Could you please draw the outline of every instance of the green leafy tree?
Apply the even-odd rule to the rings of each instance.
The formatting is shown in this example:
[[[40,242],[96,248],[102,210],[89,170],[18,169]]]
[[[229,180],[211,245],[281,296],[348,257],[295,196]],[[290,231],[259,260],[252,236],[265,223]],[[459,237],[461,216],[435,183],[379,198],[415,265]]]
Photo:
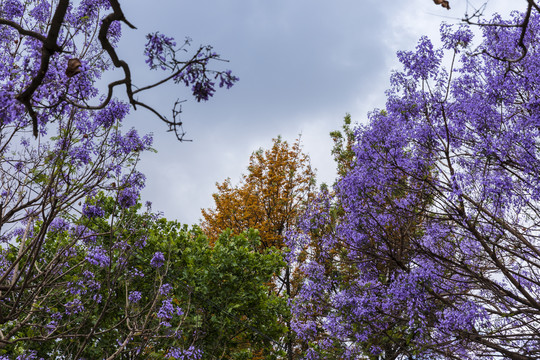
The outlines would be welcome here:
[[[156,224],[149,238],[150,248],[154,245],[156,250],[169,254],[167,275],[177,300],[183,304],[189,304],[190,311],[183,326],[191,330],[186,340],[197,344],[208,359],[218,358],[253,359],[256,353],[266,358],[274,358],[280,349],[279,339],[287,329],[278,320],[278,315],[286,312],[286,301],[269,290],[268,284],[271,280],[274,273],[279,273],[284,265],[280,252],[269,249],[259,252],[260,239],[256,231],[252,230],[239,235],[234,235],[229,231],[223,232],[212,245],[207,237],[197,228],[188,231],[187,227],[161,219]]]
[[[334,144],[331,152],[337,165],[338,177],[339,178],[343,177],[353,165],[354,157],[354,152],[352,149],[356,139],[354,133],[354,129],[352,126],[352,122],[350,114],[346,114],[344,118],[344,123],[341,130],[331,131],[330,136]]]
[[[34,264],[41,274],[48,263],[63,262],[58,266],[68,270],[53,275],[58,286],[49,286],[45,294],[35,299],[30,312],[20,313],[16,320],[1,327],[4,333],[15,332],[10,336],[18,340],[0,347],[0,354],[72,359],[86,358],[171,359],[186,357],[197,359],[252,359],[255,352],[269,359],[276,357],[280,349],[277,341],[285,331],[277,316],[286,310],[285,300],[272,293],[266,285],[284,265],[280,253],[269,250],[260,253],[257,233],[253,231],[239,235],[223,233],[211,247],[206,236],[196,227],[190,230],[186,226],[154,216],[150,211],[141,212],[141,204],[124,209],[117,207],[117,200],[100,194],[87,202],[86,207],[97,206],[103,211],[100,217],[83,216],[69,221],[78,225],[70,228],[67,221],[53,224],[43,247],[42,257]],[[17,255],[17,248],[13,246],[5,255],[9,258]],[[32,231],[37,232],[42,225],[38,223]],[[63,258],[56,257],[58,253],[64,254]]]

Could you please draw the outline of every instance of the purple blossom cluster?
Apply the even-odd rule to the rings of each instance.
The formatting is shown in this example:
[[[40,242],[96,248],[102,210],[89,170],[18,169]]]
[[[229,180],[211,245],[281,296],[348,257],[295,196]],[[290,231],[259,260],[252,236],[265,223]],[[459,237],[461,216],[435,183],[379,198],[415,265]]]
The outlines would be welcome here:
[[[134,206],[137,202],[139,198],[140,191],[144,188],[145,184],[146,177],[140,172],[135,171],[130,174],[124,176],[121,182],[123,185],[123,189],[118,192],[118,204],[123,208],[128,208]]]
[[[97,205],[84,204],[82,208],[82,214],[87,217],[90,218],[100,218],[105,216],[105,212],[102,208]]]
[[[161,285],[159,289],[159,291],[160,295],[167,296],[171,292],[172,288],[172,286],[170,284],[166,283],[162,285]]]
[[[110,138],[109,142],[111,146],[111,150],[110,152],[112,156],[127,155],[133,153],[141,152],[146,150],[150,150],[152,145],[153,139],[152,135],[145,135],[141,137],[135,129],[131,129],[125,134],[115,134]]]
[[[75,300],[69,302],[65,304],[65,312],[67,315],[71,315],[79,313],[83,311],[84,307],[80,299],[73,299]]]
[[[180,348],[174,347],[170,349],[167,355],[167,359],[186,360],[198,360],[202,359],[203,352],[199,349],[198,349],[193,346],[191,346],[186,349],[182,349]]]
[[[94,248],[93,248],[88,251],[85,259],[91,264],[100,267],[108,267],[110,264],[110,257],[106,250],[100,247],[96,247]]]
[[[38,357],[37,352],[38,351],[29,350],[31,351],[26,351],[22,354],[18,356],[17,356],[16,360],[45,360],[41,357]],[[4,359],[9,360],[9,358],[5,357],[4,358]]]
[[[168,298],[168,299],[162,301],[161,307],[159,309],[156,315],[159,320],[160,318],[160,325],[168,327],[171,327],[171,321],[175,315],[177,316],[181,316],[184,314],[182,309],[172,303],[172,299]]]
[[[128,296],[128,299],[130,303],[136,304],[141,300],[142,296],[141,292],[139,291],[131,291]]]
[[[125,189],[120,191],[118,195],[118,204],[123,208],[128,208],[133,206],[136,204],[139,197],[139,192],[137,189],[133,188],[127,188]]]
[[[24,11],[24,7],[22,3],[18,0],[7,0],[3,2],[3,4],[1,10],[4,15],[5,16],[9,18],[18,18],[22,16]]]
[[[120,121],[126,117],[129,112],[129,105],[125,103],[114,100],[109,103],[107,107],[100,111],[95,115],[95,124],[102,126],[106,128],[109,128],[118,121]]]
[[[157,32],[146,35],[148,41],[145,47],[144,54],[146,57],[145,61],[152,70],[160,68],[165,71],[167,68],[165,65],[168,59],[172,54],[176,46],[176,42],[172,37],[168,37],[163,34]]]
[[[447,50],[454,50],[459,53],[460,48],[467,48],[471,43],[473,39],[473,34],[470,28],[464,25],[460,26],[457,30],[452,26],[443,22],[440,29],[441,37],[444,43],[443,48]]]
[[[191,90],[193,95],[198,102],[203,101],[207,101],[216,92],[215,81],[219,79],[219,88],[224,86],[229,89],[240,79],[233,75],[230,70],[219,72],[215,72],[213,79],[208,77],[206,67],[209,60],[218,56],[215,53],[211,52],[211,48],[206,48],[206,54],[200,52],[197,59],[194,63],[187,65],[184,70],[177,74],[174,79],[176,83],[183,82],[187,86],[191,86]]]
[[[215,92],[215,81],[219,79],[219,87],[225,87],[229,90],[239,78],[233,75],[230,70],[222,71],[212,71],[208,70],[210,60],[219,60],[220,58],[218,54],[214,52],[210,46],[202,47],[198,50],[195,56],[189,61],[180,61],[176,59],[176,53],[181,50],[190,45],[191,39],[186,39],[182,48],[176,49],[176,43],[173,38],[164,35],[159,33],[147,34],[148,41],[145,48],[146,63],[153,69],[169,70],[173,71],[173,78],[176,83],[183,83],[186,87],[190,87],[193,95],[197,101],[207,101]],[[213,79],[209,76],[213,73]]]
[[[62,218],[55,218],[51,223],[49,226],[49,230],[52,231],[66,231],[70,229],[71,225],[69,222]]]
[[[165,258],[162,252],[155,252],[150,262],[150,265],[155,268],[159,268],[164,265],[165,259]]]

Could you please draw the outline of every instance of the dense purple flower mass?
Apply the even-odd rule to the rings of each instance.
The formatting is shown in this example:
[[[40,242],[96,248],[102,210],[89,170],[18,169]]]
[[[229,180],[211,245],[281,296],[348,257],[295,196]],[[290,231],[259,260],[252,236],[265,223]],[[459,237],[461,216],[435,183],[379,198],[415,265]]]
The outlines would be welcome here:
[[[324,193],[312,203],[295,231],[290,233],[291,262],[308,257],[299,264],[307,277],[293,303],[293,327],[298,337],[311,346],[305,353],[305,359],[341,358],[416,359],[493,359],[498,358],[531,359],[540,357],[540,302],[540,250],[538,217],[540,201],[540,85],[540,17],[534,13],[523,39],[529,53],[519,62],[500,61],[519,57],[520,27],[483,26],[483,41],[472,57],[472,32],[465,27],[441,26],[443,49],[435,49],[429,39],[422,37],[415,51],[398,52],[404,71],[393,73],[385,109],[371,111],[368,125],[357,128],[353,165],[334,187],[334,194]],[[493,23],[516,24],[524,15],[515,13],[507,23],[497,16]],[[443,50],[449,51],[448,63],[443,56]]]
[[[101,267],[105,267],[109,266],[110,262],[110,258],[109,256],[104,249],[98,247],[89,250],[86,256],[86,260],[90,263],[97,266]]]
[[[82,210],[83,215],[89,218],[96,218],[103,217],[105,214],[104,210],[98,206],[94,205],[84,204]]]
[[[118,121],[123,119],[127,115],[129,111],[129,105],[118,101],[112,101],[106,108],[100,111],[96,114],[96,118],[95,120],[96,124],[102,126],[106,128],[110,127]]]
[[[203,354],[201,350],[196,348],[192,346],[188,347],[190,348],[185,349],[173,348],[169,351],[167,359],[188,360],[197,360],[201,359]]]
[[[205,101],[209,100],[209,98],[213,96],[213,94],[215,91],[214,87],[215,83],[207,79],[204,79],[206,80],[196,82],[192,87],[192,91],[194,96],[197,100],[198,101],[204,100]]]
[[[131,291],[129,294],[128,298],[130,302],[135,304],[139,302],[142,296],[141,292],[139,291]]]
[[[9,17],[19,17],[23,15],[24,8],[22,3],[18,0],[7,0],[3,2],[2,11],[4,13]]]
[[[150,262],[150,265],[155,268],[159,268],[164,265],[165,260],[164,256],[162,252],[156,252],[153,256]]]
[[[71,224],[64,219],[60,218],[55,218],[51,223],[49,228],[50,228],[51,231],[65,231],[69,230]]]
[[[128,208],[135,205],[137,202],[139,195],[139,191],[133,188],[128,188],[121,191],[120,192],[118,196],[118,201],[119,205],[123,208]]]
[[[166,283],[167,284],[164,284],[160,287],[159,292],[161,295],[165,295],[165,296],[169,294],[172,289],[172,287],[171,285]]]
[[[168,319],[172,318],[172,315],[174,311],[174,306],[173,308],[172,300],[168,299],[169,300],[163,300],[162,305],[159,310],[157,316],[160,318],[164,319]]]

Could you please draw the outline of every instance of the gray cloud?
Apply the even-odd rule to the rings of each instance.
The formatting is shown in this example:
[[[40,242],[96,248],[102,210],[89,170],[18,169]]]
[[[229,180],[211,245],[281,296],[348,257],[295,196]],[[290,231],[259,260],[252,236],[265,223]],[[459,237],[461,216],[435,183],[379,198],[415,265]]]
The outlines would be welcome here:
[[[142,111],[133,112],[126,124],[155,134],[157,153],[143,156],[140,168],[148,177],[144,199],[153,201],[155,210],[163,210],[168,218],[194,224],[200,217],[200,208],[212,206],[212,194],[215,190],[214,184],[230,176],[235,183],[245,171],[250,153],[260,147],[268,147],[273,137],[280,135],[292,142],[301,132],[305,147],[323,180],[331,183],[335,172],[330,152],[332,146],[328,132],[341,126],[343,116],[349,111],[356,121],[365,121],[367,111],[384,105],[384,91],[388,86],[390,71],[398,66],[395,55],[397,49],[411,49],[422,34],[438,37],[438,25],[444,15],[460,19],[465,11],[456,1],[455,10],[448,12],[426,0],[393,2],[345,0],[330,1],[312,0],[203,0],[188,2],[161,0],[158,7],[155,2],[132,2],[124,6],[127,17],[139,27],[138,31],[126,31],[119,53],[131,60],[141,81],[150,79],[154,74],[145,70],[142,54],[145,33],[158,30],[181,41],[184,36],[191,36],[194,45],[210,44],[230,62],[219,65],[233,70],[242,80],[229,91],[220,91],[207,103],[186,102],[184,106],[183,120],[189,136],[195,139],[193,143],[178,143],[150,113]],[[189,98],[189,90],[175,87],[164,87],[146,99],[161,109],[168,110],[176,98]]]

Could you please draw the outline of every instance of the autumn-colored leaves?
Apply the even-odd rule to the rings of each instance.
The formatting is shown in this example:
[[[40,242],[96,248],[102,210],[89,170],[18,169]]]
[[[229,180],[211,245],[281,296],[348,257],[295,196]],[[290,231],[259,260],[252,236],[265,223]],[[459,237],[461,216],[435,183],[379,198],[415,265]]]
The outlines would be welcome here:
[[[235,234],[239,234],[251,228],[258,228],[261,238],[261,247],[266,248],[272,247],[283,248],[283,233],[295,222],[301,206],[313,196],[315,182],[308,155],[302,153],[299,140],[291,145],[277,137],[270,150],[254,152],[251,157],[247,175],[243,176],[241,183],[237,186],[233,186],[228,178],[221,184],[217,184],[218,192],[213,195],[216,207],[212,209],[202,210],[204,220],[201,226],[213,242],[227,228],[231,229]]]

